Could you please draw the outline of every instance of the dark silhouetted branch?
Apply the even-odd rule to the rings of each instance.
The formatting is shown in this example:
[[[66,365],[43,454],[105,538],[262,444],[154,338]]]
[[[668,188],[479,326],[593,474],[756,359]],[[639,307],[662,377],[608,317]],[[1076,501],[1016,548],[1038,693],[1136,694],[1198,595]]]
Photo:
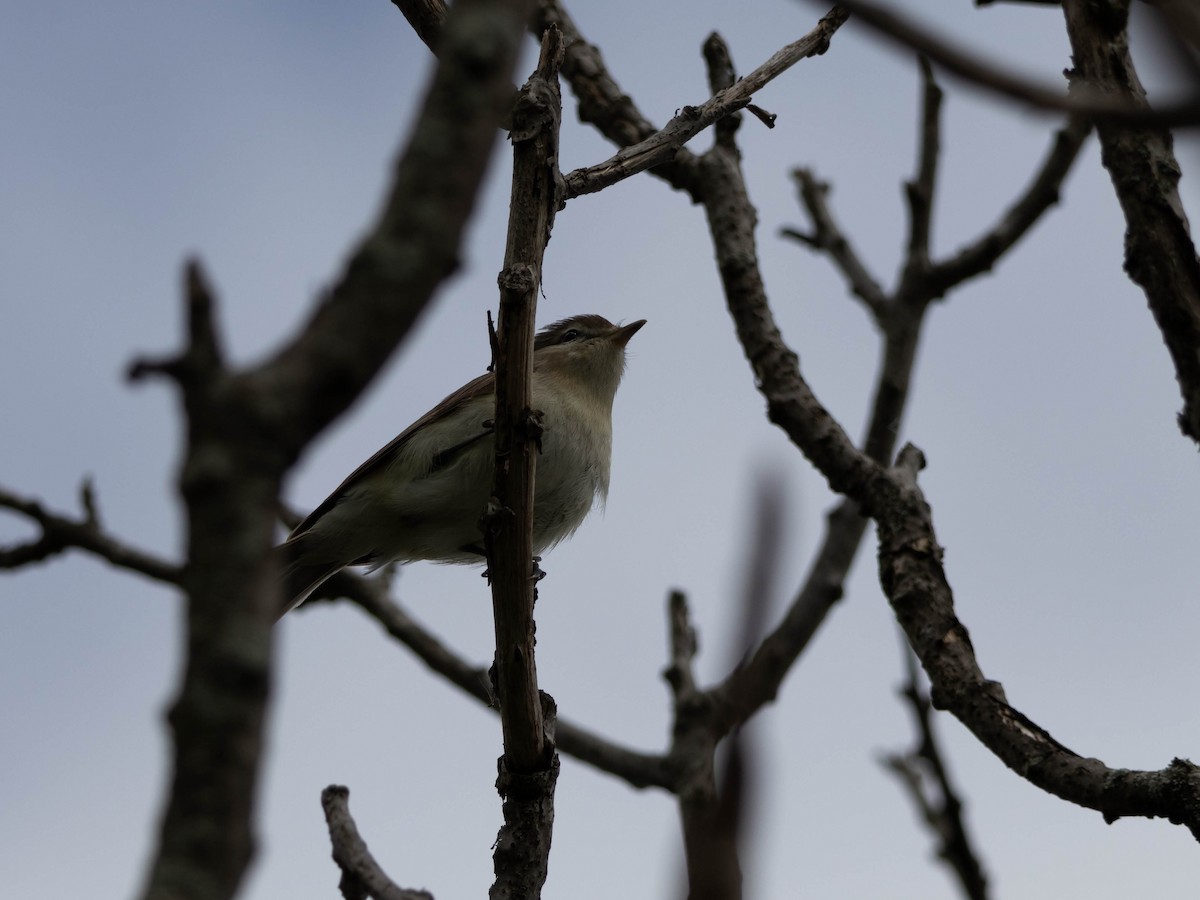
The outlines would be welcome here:
[[[825,15],[810,33],[786,46],[747,76],[734,82],[700,106],[685,106],[663,129],[633,145],[625,147],[607,161],[585,169],[577,169],[566,176],[566,197],[570,198],[600,190],[672,158],[677,150],[703,129],[749,104],[755,93],[799,61],[825,52],[833,35],[846,19],[846,14],[836,7]]]
[[[348,808],[349,789],[339,785],[331,785],[322,791],[321,799],[333,849],[333,858],[342,872],[339,888],[345,900],[433,900],[433,895],[426,891],[402,889],[392,882],[371,854],[360,834]]]
[[[47,511],[38,501],[22,497],[0,486],[0,508],[11,510],[37,524],[42,534],[37,539],[8,547],[0,547],[0,569],[15,569],[45,560],[72,548],[83,550],[104,560],[118,568],[138,573],[172,585],[179,585],[182,577],[182,568],[129,545],[105,531],[100,521],[91,483],[86,480],[81,489],[81,503],[85,514],[80,518],[70,518]]]
[[[576,98],[579,121],[592,125],[617,147],[628,147],[646,140],[660,130],[645,117],[632,99],[621,88],[607,68],[597,47],[586,40],[564,7],[556,0],[539,0],[533,28],[539,33],[553,24],[563,33],[565,52],[562,74]],[[664,180],[674,188],[688,193],[695,202],[699,200],[697,177],[698,158],[685,148],[680,147],[672,158],[650,169],[649,173]]]
[[[968,50],[897,13],[865,0],[846,0],[841,4],[856,21],[867,25],[881,35],[926,56],[945,70],[985,89],[1041,110],[1070,113],[1129,127],[1163,127],[1194,126],[1200,124],[1200,94],[1180,102],[1154,109],[1102,93],[1070,96],[1057,87],[1033,80],[992,63],[983,61],[978,52]]]
[[[447,17],[447,8],[443,0],[391,0],[403,14],[418,36],[433,52],[437,53],[437,44]]]
[[[809,168],[797,168],[792,174],[797,186],[800,198],[813,224],[813,232],[803,232],[795,228],[782,229],[783,235],[799,241],[815,249],[827,253],[849,285],[851,292],[863,302],[877,322],[882,322],[890,301],[880,284],[869,271],[836,221],[827,202],[830,186],[827,182],[820,181]]]
[[[930,238],[941,142],[941,122],[940,115],[943,93],[934,79],[931,67],[924,57],[918,58],[922,87],[921,119],[919,133],[918,165],[916,176],[904,184],[909,210],[909,232],[904,265],[897,294],[910,292],[909,283],[924,276],[930,268]]]
[[[951,711],[1001,760],[1029,781],[1070,802],[1101,811],[1109,822],[1124,815],[1161,816],[1188,827],[1200,840],[1200,769],[1181,759],[1160,771],[1111,770],[1101,762],[1076,755],[1007,703],[1000,685],[983,677],[964,627],[956,618],[929,507],[915,479],[924,462],[919,450],[906,445],[891,469],[878,451],[895,439],[895,424],[873,414],[865,452],[859,450],[802,377],[796,353],[783,341],[769,305],[759,269],[754,238],[755,211],[747,198],[737,153],[717,143],[702,159],[705,205],[727,303],[757,387],[767,401],[768,418],[780,427],[833,487],[878,523],[880,580],[899,621],[930,678],[934,705]],[[798,650],[778,629],[765,640],[748,665],[737,670],[711,695],[721,703],[716,715],[731,728],[773,697]],[[889,408],[906,393],[882,382],[876,396],[876,410]],[[927,307],[931,297],[903,297],[911,333],[911,311]],[[909,356],[916,345],[913,334],[904,349]]]
[[[500,279],[499,331],[495,343],[495,451],[493,501],[502,514],[483,518],[494,613],[496,648],[496,681],[503,740],[497,789],[503,799],[503,821],[494,850],[495,879],[489,895],[492,900],[536,900],[547,877],[559,761],[553,740],[556,717],[553,700],[539,692],[535,658],[533,526],[534,472],[541,434],[532,399],[533,351],[537,297],[540,290],[544,252],[560,202],[561,178],[557,165],[561,102],[557,78],[563,57],[562,36],[555,27],[544,31],[537,69],[518,94],[512,113],[513,169],[506,253]]]
[[[679,792],[690,900],[730,900],[741,895],[741,869],[738,847],[744,845],[746,823],[753,820],[754,782],[758,769],[756,748],[747,733],[736,728],[729,734],[723,766],[714,784],[707,781],[711,768],[694,759],[692,768],[699,776],[681,780]],[[779,473],[762,472],[757,481],[753,508],[754,526],[746,540],[740,601],[735,609],[739,621],[728,647],[729,665],[734,669],[741,665],[750,649],[759,643],[766,626],[771,598],[775,589],[783,553],[783,483]],[[719,723],[710,716],[706,720],[685,713],[684,722],[693,719],[695,729],[709,728],[719,739],[724,733],[713,728]],[[715,747],[689,736],[677,724],[676,739],[711,752]],[[695,703],[695,697],[683,699]]]
[[[1200,445],[1200,265],[1178,188],[1180,169],[1174,154],[1171,133],[1161,129],[1130,130],[1102,120],[1097,126],[1104,161],[1126,220],[1125,268],[1131,279],[1142,288],[1171,356],[1184,404],[1178,420],[1183,433]],[[1072,0],[1063,4],[1076,67],[1071,74],[1072,91],[1101,92],[1138,108],[1149,108],[1130,54],[1126,29],[1128,4],[1109,0],[1089,4]]]
[[[134,376],[167,373],[177,381],[187,422],[187,441],[178,483],[186,509],[187,558],[181,575],[187,603],[186,658],[182,683],[168,716],[174,741],[170,790],[142,896],[146,900],[227,900],[236,893],[255,848],[255,802],[273,654],[272,626],[278,606],[277,572],[271,554],[281,480],[309,441],[347,408],[376,375],[456,263],[461,237],[493,146],[496,129],[509,107],[512,69],[531,5],[527,0],[458,0],[440,37],[441,57],[379,220],[353,254],[341,278],[299,334],[276,355],[248,371],[228,371],[222,361],[212,294],[194,263],[187,270],[188,337],[184,351],[166,363],[134,365]]]
[[[932,707],[927,695],[920,689],[917,660],[906,644],[904,651],[908,679],[901,693],[912,712],[918,735],[915,749],[903,754],[889,754],[882,759],[883,764],[898,777],[921,815],[922,820],[938,841],[937,855],[951,870],[968,900],[986,900],[989,895],[985,871],[965,825],[963,802],[951,780],[933,728]]]
[[[683,592],[675,590],[670,593],[668,600],[668,627],[670,662],[662,674],[671,688],[676,705],[688,702],[697,691],[693,662],[698,649],[696,632],[692,623],[686,597]]]
[[[930,293],[939,297],[952,287],[992,268],[1000,258],[1024,236],[1049,208],[1059,202],[1061,188],[1091,130],[1091,125],[1083,118],[1073,117],[1057,132],[1045,158],[1026,189],[993,227],[949,257],[932,264],[926,276]]]
[[[548,863],[554,819],[554,793],[560,766],[559,755],[553,754],[548,764],[537,771],[522,773],[512,771],[505,763],[507,757],[502,758],[496,787],[503,800],[504,823],[497,836],[493,855],[496,878],[489,893],[489,900],[537,900],[548,874]],[[550,733],[555,733],[556,708],[548,695],[543,694],[544,706],[541,717]]]
[[[365,578],[344,569],[320,587],[310,600],[343,596],[355,603],[379,622],[391,636],[405,645],[432,670],[484,705],[495,710],[487,668],[469,663],[442,642],[387,596],[386,589],[378,578]],[[580,726],[559,718],[555,735],[557,749],[639,788],[650,787],[669,788],[672,779],[661,755],[630,750]]]
[[[540,288],[543,256],[558,205],[560,181],[556,164],[560,113],[557,72],[562,58],[562,38],[556,29],[547,29],[537,70],[520,92],[513,113],[514,162],[506,255],[499,281],[501,289],[498,337],[493,362],[496,374],[495,459],[494,499],[501,514],[488,516],[484,529],[495,620],[497,679],[507,768],[519,774],[544,770],[553,750],[544,743],[534,655],[534,580],[532,570],[533,475],[539,440],[528,422],[532,414],[532,359],[537,297]]]

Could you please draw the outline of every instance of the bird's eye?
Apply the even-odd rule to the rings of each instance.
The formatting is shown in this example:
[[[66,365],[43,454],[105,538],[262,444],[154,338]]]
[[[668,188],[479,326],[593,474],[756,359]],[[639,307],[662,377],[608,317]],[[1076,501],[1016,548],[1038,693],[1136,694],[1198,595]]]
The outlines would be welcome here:
[[[575,329],[569,329],[562,334],[559,340],[560,343],[567,343],[576,340],[580,335],[579,331]]]

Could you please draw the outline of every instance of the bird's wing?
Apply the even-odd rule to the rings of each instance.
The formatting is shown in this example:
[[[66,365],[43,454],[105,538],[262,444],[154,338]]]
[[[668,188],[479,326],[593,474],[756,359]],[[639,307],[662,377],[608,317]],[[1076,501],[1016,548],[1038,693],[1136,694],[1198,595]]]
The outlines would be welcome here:
[[[350,474],[337,489],[306,517],[290,534],[287,541],[294,541],[310,529],[317,521],[334,507],[350,489],[379,470],[391,464],[416,432],[451,415],[469,402],[494,393],[494,373],[489,372],[478,377],[451,394],[413,423]],[[449,464],[458,454],[477,441],[492,434],[491,427],[485,427],[477,434],[460,443],[435,452],[431,461],[431,471]]]

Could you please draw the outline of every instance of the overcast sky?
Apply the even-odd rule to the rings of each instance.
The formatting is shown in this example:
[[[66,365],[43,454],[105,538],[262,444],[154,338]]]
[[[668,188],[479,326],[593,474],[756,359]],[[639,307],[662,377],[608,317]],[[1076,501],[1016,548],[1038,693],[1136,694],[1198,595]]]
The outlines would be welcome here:
[[[221,296],[220,321],[235,360],[252,362],[293,332],[371,218],[430,68],[430,56],[390,2],[9,4],[0,18],[0,410],[0,484],[73,512],[81,479],[92,475],[106,527],[141,548],[177,560],[182,534],[173,481],[181,443],[176,396],[160,383],[131,389],[121,375],[130,358],[180,345],[180,262],[198,253]],[[1123,221],[1094,143],[1087,146],[1057,208],[1007,260],[931,312],[903,436],[927,451],[926,487],[961,616],[988,676],[1004,683],[1010,701],[1072,749],[1116,767],[1156,768],[1200,752],[1196,706],[1200,487],[1195,446],[1178,435],[1174,372],[1143,297],[1122,274]],[[725,313],[701,211],[648,175],[571,203],[558,219],[547,258],[541,322],[590,311],[618,321],[644,318],[616,404],[613,477],[607,508],[547,558],[538,611],[538,675],[565,715],[640,749],[663,749],[667,735],[665,596],[674,586],[687,591],[701,634],[704,679],[721,676],[738,614],[734,603],[756,469],[785,473],[789,549],[776,609],[800,583],[832,495],[766,416]],[[178,683],[181,599],[171,591],[72,553],[0,581],[0,884],[8,897],[127,897],[140,886],[160,811],[169,750],[162,714]],[[432,675],[353,607],[326,605],[285,621],[260,807],[261,848],[241,896],[254,900],[337,896],[318,793],[331,781],[348,785],[358,826],[395,881],[448,899],[485,896],[500,810],[493,788],[499,721]],[[867,536],[843,600],[755,727],[759,789],[745,865],[749,898],[951,898],[957,895],[879,754],[909,745],[913,731],[895,692],[903,677],[898,632],[875,578],[873,536]],[[788,172],[805,164],[833,183],[834,208],[879,279],[892,282],[905,232],[900,182],[912,173],[918,90],[914,61],[847,24],[824,57],[803,62],[755,99],[780,117],[772,132],[749,120],[740,133],[771,302],[814,390],[852,433],[860,431],[879,346],[871,325],[824,260],[778,237],[780,226],[804,225]],[[998,898],[1194,898],[1200,855],[1187,830],[1159,821],[1105,822],[1038,790],[1009,771],[950,718],[937,721]],[[509,185],[502,143],[464,253],[464,264],[371,392],[312,448],[287,486],[291,504],[309,510],[364,458],[487,363],[485,311],[495,307]],[[576,1],[570,8],[621,84],[657,123],[706,96],[699,45],[716,28],[744,73],[812,26],[821,10],[808,3]],[[675,805],[564,758],[547,898],[672,897],[682,854]],[[934,250],[947,254],[989,225],[1033,171],[1056,123],[948,80]],[[1053,81],[1070,62],[1060,10],[942,0],[936,25],[997,58]],[[406,606],[472,661],[490,659],[490,602],[478,569],[417,565],[400,573],[395,590]],[[577,120],[568,94],[561,168],[594,164],[613,150]],[[2,515],[0,543],[29,537],[27,525]]]

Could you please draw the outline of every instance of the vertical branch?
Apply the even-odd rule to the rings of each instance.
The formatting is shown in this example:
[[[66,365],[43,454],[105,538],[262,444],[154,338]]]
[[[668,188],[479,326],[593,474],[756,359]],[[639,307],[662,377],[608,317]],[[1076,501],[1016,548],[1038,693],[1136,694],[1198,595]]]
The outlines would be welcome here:
[[[532,502],[534,473],[540,437],[539,413],[532,410],[532,351],[537,294],[540,287],[542,260],[557,205],[558,179],[556,150],[559,113],[556,73],[562,50],[557,30],[548,31],[536,73],[521,90],[513,114],[514,165],[508,238],[504,267],[499,277],[501,296],[496,348],[496,441],[495,508],[487,518],[487,548],[497,639],[497,663],[506,759],[515,770],[528,772],[544,767],[545,761],[533,652]]]
[[[229,401],[234,377],[223,361],[215,320],[215,300],[197,263],[192,262],[186,272],[188,344],[181,356],[167,362],[134,364],[132,378],[164,373],[177,381],[188,421],[187,445],[178,481],[186,512],[186,562],[180,582],[186,594],[186,660],[182,683],[167,715],[175,745],[171,780],[157,845],[142,895],[147,898],[222,900],[234,896],[255,850],[254,801],[262,751],[263,726],[272,673],[271,609],[275,604],[264,554],[271,541],[279,484],[272,458],[246,437],[261,423],[253,410]]]
[[[680,797],[691,900],[732,900],[741,896],[742,880],[738,846],[748,840],[747,825],[753,819],[758,758],[752,740],[738,728],[729,733],[725,758],[714,797],[704,792],[685,792]],[[756,487],[754,505],[755,524],[747,540],[740,603],[740,626],[730,648],[730,669],[736,669],[762,638],[783,555],[784,483],[779,472],[761,472]],[[713,731],[713,747],[724,733],[724,723],[710,715],[707,723]]]
[[[553,27],[544,33],[537,70],[519,93],[513,112],[514,167],[505,263],[499,278],[501,293],[498,332],[494,340],[496,381],[496,463],[493,505],[484,522],[496,634],[496,673],[504,749],[498,786],[504,800],[505,823],[497,840],[495,859],[496,880],[491,891],[492,899],[538,897],[546,876],[553,812],[553,793],[557,764],[552,735],[553,716],[546,722],[538,689],[534,651],[534,572],[532,552],[533,486],[541,429],[540,414],[532,409],[532,359],[535,315],[544,253],[562,192],[556,154],[561,110],[557,75],[564,52],[560,33]]]
[[[687,774],[677,788],[684,844],[689,900],[740,900],[742,893],[742,874],[738,851],[738,827],[742,812],[744,763],[736,738],[732,743],[726,769],[719,780],[714,759],[717,746],[724,734],[712,720],[712,704],[696,694],[690,677],[673,684],[677,692],[671,756],[686,763],[682,767]],[[727,46],[719,34],[711,33],[703,47],[710,89],[715,95],[736,81],[736,72]],[[739,154],[734,137],[738,122],[731,116],[718,124],[713,147],[701,159],[702,184],[715,156],[737,164]],[[761,619],[761,584],[755,580],[764,573],[754,571],[760,559],[752,559],[748,565],[745,597],[746,633],[756,629]],[[683,671],[690,672],[690,654],[695,651],[684,643],[682,624],[673,638],[672,657],[683,656],[689,660]],[[708,203],[715,193],[705,190],[705,209],[711,220],[712,210]],[[687,614],[681,601],[673,611],[673,619]],[[764,551],[770,540],[755,541],[751,545]],[[760,509],[760,531],[768,516]],[[737,647],[735,653],[743,653],[746,647]]]
[[[1108,171],[1127,223],[1125,238],[1125,271],[1143,290],[1173,362],[1184,403],[1178,422],[1182,432],[1200,445],[1200,265],[1178,189],[1180,169],[1173,151],[1172,133],[1162,127],[1136,129],[1100,119],[1097,124],[1103,163]],[[1131,107],[1150,109],[1129,52],[1127,28],[1129,0],[1070,0],[1063,4],[1075,68],[1070,74],[1073,91],[1084,86],[1105,97],[1123,101]]]
[[[189,346],[178,359],[135,364],[130,376],[168,375],[178,383],[188,429],[178,482],[185,513],[187,558],[181,580],[187,599],[184,672],[168,716],[173,742],[172,768],[157,840],[140,895],[146,900],[227,900],[237,893],[255,849],[255,803],[273,664],[273,620],[278,607],[277,573],[270,560],[281,480],[304,446],[366,387],[456,263],[462,233],[492,150],[530,0],[459,0],[446,22],[438,65],[406,150],[401,154],[383,213],[353,256],[340,281],[303,329],[281,352],[253,369],[232,370],[222,361],[211,295],[195,266],[188,272]]]
[[[940,145],[940,111],[943,95],[933,76],[929,61],[922,55],[918,59],[922,79],[923,93],[917,174],[914,179],[905,183],[905,190],[909,208],[909,236],[906,255],[906,264],[898,294],[910,293],[913,280],[922,278],[930,269],[930,242],[933,200],[936,184]]]
[[[888,754],[881,762],[902,781],[929,830],[939,841],[937,856],[950,868],[967,900],[988,900],[989,893],[986,873],[966,826],[963,802],[951,779],[933,728],[932,702],[920,685],[918,660],[906,644],[904,651],[908,680],[900,692],[910,707],[919,736],[915,747],[907,753]]]

